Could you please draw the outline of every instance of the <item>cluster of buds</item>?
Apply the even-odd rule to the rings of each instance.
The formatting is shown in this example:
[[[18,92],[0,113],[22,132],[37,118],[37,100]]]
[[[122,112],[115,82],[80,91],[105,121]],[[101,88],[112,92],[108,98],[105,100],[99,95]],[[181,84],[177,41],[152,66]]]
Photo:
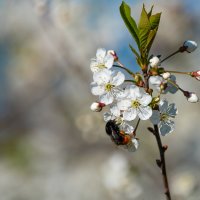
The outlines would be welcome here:
[[[174,74],[185,74],[194,77],[198,80],[200,80],[200,71],[190,72],[169,71],[167,68],[161,67],[162,62],[178,53],[188,52],[189,53],[193,52],[197,47],[196,42],[187,39],[179,49],[161,61],[161,55],[148,57],[147,51],[149,48],[139,54],[131,45],[130,47],[136,57],[137,62],[141,68],[141,72],[135,73],[121,64],[115,51],[111,50],[107,51],[103,48],[99,48],[96,53],[96,57],[91,60],[90,68],[93,73],[93,81],[91,84],[91,91],[93,95],[98,96],[98,101],[91,104],[91,111],[99,112],[102,111],[105,107],[108,108],[104,114],[105,128],[107,134],[115,144],[123,147],[131,151],[137,150],[139,145],[139,140],[136,136],[136,132],[141,120],[150,120],[152,124],[158,127],[160,135],[164,136],[172,132],[175,127],[174,119],[178,112],[174,103],[169,103],[165,98],[161,98],[164,94],[169,93],[175,94],[177,91],[181,91],[188,101],[194,103],[200,101],[195,93],[183,90],[177,83]],[[124,3],[121,4],[120,10],[125,22],[130,19],[126,16],[131,13],[125,11],[130,8]],[[127,80],[123,71],[129,72],[133,80]],[[137,43],[139,42],[135,31],[133,35]],[[157,19],[155,28],[157,32],[159,20]],[[146,17],[151,17],[152,11]],[[155,16],[160,18],[160,13]],[[138,24],[138,29],[143,25]],[[146,12],[143,6],[143,14]],[[135,122],[135,129],[132,124]],[[133,33],[133,29],[128,31],[132,31]],[[142,44],[138,45],[141,47]]]

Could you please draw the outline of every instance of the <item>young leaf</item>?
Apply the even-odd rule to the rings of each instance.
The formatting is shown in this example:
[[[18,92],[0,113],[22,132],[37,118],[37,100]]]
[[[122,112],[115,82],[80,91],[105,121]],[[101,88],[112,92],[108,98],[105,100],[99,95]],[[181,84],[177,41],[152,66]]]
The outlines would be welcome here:
[[[154,5],[152,5],[151,9],[148,14],[148,17],[149,19],[152,14],[153,9]]]
[[[120,12],[125,24],[126,24],[127,27],[132,36],[135,40],[139,49],[140,45],[138,35],[138,29],[136,23],[132,17],[131,16],[131,10],[129,6],[123,1],[120,7]]]
[[[153,29],[158,28],[160,20],[161,14],[162,13],[158,13],[154,15],[151,15],[149,19],[151,27],[151,29]]]
[[[146,12],[144,4],[143,3],[143,8],[141,13],[140,20],[138,25],[138,29],[150,29],[151,27],[148,16],[147,12]]]
[[[144,29],[140,29],[139,32],[140,46],[140,50],[144,49],[146,45],[148,36],[150,31],[151,30],[147,29],[143,28]]]
[[[157,31],[157,29],[152,30],[150,31],[147,39],[146,47],[148,54],[155,38]]]

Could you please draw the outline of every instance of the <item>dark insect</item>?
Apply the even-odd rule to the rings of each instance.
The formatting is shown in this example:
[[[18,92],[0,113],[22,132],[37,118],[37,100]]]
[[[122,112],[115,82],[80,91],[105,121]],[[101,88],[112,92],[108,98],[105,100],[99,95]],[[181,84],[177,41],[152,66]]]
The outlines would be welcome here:
[[[129,143],[131,138],[130,135],[126,134],[122,131],[121,132],[119,127],[114,120],[109,120],[106,124],[105,128],[106,132],[110,137],[113,142],[117,145],[125,145]]]

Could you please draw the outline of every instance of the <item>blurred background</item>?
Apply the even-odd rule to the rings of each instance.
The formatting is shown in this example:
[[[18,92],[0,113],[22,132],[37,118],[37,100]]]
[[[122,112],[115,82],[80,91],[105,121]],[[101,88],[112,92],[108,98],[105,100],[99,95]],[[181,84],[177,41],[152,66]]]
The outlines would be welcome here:
[[[96,100],[90,92],[90,83],[92,79],[92,74],[89,67],[91,58],[95,57],[97,47],[102,47],[115,50],[123,63],[134,71],[139,70],[129,49],[128,44],[134,44],[119,14],[119,7],[121,0],[110,1],[80,0],[0,0],[0,128],[0,200],[99,200],[103,199],[146,200],[164,199],[161,174],[154,161],[159,155],[156,143],[153,136],[144,127],[151,126],[149,122],[142,122],[139,128],[140,148],[135,154],[116,147],[106,135],[104,129],[105,124],[102,114],[90,112],[90,103]],[[163,138],[163,143],[169,146],[166,155],[168,173],[173,200],[198,200],[200,195],[200,136],[199,131],[200,105],[188,103],[179,91],[176,95],[169,95],[170,102],[175,102],[180,113],[176,118],[176,128],[173,133]],[[200,2],[193,0],[143,0],[125,1],[132,6],[132,15],[138,20],[143,1],[148,10],[153,3],[155,12],[162,12],[161,22],[158,34],[152,49],[154,55],[160,54],[164,57],[178,48],[187,39],[196,40],[200,45],[200,25],[199,16]],[[199,68],[200,54],[199,48],[193,54],[181,54],[163,63],[164,67],[173,70],[191,71]],[[200,96],[199,82],[191,78],[178,75],[177,79],[180,86],[187,90],[195,92]]]

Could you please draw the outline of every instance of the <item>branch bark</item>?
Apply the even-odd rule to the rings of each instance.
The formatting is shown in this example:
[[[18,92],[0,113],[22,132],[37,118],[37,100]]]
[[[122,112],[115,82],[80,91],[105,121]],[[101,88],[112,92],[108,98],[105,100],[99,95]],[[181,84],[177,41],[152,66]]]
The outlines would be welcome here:
[[[163,182],[165,190],[166,199],[169,200],[171,200],[170,188],[169,187],[167,173],[166,168],[165,155],[166,147],[163,147],[162,142],[160,136],[159,130],[157,125],[154,125],[154,135],[156,139],[159,150],[160,156],[160,160],[156,160],[157,164],[161,170],[162,172]]]

